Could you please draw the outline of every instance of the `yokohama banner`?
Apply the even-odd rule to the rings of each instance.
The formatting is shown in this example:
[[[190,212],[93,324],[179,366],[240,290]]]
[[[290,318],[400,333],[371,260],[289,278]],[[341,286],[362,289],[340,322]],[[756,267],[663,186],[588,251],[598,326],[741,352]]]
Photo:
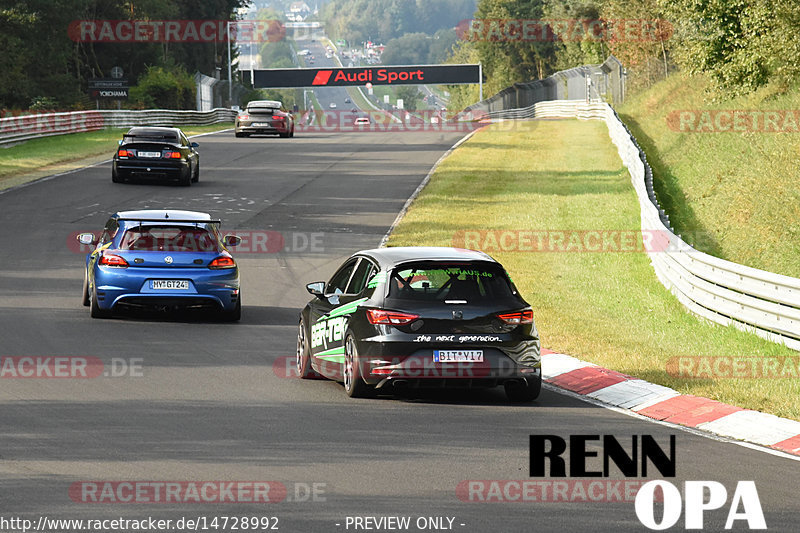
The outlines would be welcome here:
[[[254,80],[253,86],[257,88],[281,88],[327,86],[362,86],[368,83],[375,85],[458,84],[476,84],[480,82],[480,65],[424,65],[414,66],[363,67],[315,69],[265,69],[252,71]],[[241,71],[246,84],[250,82],[250,71]]]

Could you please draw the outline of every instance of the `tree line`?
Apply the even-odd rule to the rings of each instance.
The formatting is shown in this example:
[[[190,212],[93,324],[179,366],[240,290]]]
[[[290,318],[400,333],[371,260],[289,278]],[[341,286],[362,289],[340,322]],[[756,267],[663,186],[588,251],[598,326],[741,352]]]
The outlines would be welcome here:
[[[800,2],[765,0],[491,0],[333,0],[323,4],[321,17],[330,36],[358,43],[368,40],[387,44],[383,63],[483,63],[487,95],[515,83],[543,78],[556,71],[578,65],[600,62],[612,53],[628,68],[630,84],[648,84],[676,70],[707,74],[720,92],[734,94],[751,91],[773,81],[788,87],[800,76]],[[44,108],[76,109],[94,106],[87,94],[87,79],[108,77],[113,66],[121,66],[130,82],[139,82],[139,88],[131,90],[131,104],[146,107],[153,105],[192,106],[192,74],[197,71],[212,75],[217,68],[227,71],[226,43],[112,43],[75,41],[69,37],[70,24],[78,20],[232,20],[236,9],[245,6],[248,0],[0,0],[0,109]],[[507,39],[503,38],[470,38],[468,18],[480,21],[552,21],[556,38]],[[462,85],[452,90],[455,105],[474,102],[476,88]],[[648,23],[647,38],[620,35],[623,24]],[[592,20],[609,24],[598,39]],[[564,26],[565,21],[588,21],[583,36],[580,25]],[[177,88],[164,97],[164,86]]]
[[[130,82],[145,81],[148,89],[131,90],[131,104],[146,107],[160,103],[172,107],[194,107],[192,74],[197,71],[210,75],[218,68],[227,71],[227,51],[225,43],[204,42],[200,43],[82,42],[69,33],[76,21],[119,20],[232,20],[235,9],[245,6],[248,0],[0,0],[0,73],[0,109],[50,108],[59,109],[77,109],[95,106],[87,93],[87,79],[109,77],[113,66],[120,66]],[[164,101],[163,90],[165,85],[176,87]]]
[[[765,0],[559,0],[479,0],[474,19],[482,21],[524,20],[531,21],[551,21],[553,35],[530,35],[528,39],[506,39],[506,27],[492,33],[492,28],[484,27],[485,39],[463,31],[451,57],[452,62],[482,62],[487,81],[486,92],[492,94],[514,83],[544,78],[556,71],[576,66],[601,62],[610,54],[614,54],[627,67],[632,85],[647,85],[677,70],[692,74],[703,73],[711,79],[718,93],[730,95],[746,93],[771,82],[787,87],[796,82],[800,69],[800,2]],[[475,89],[466,87],[454,88],[456,101],[463,103],[474,102]]]

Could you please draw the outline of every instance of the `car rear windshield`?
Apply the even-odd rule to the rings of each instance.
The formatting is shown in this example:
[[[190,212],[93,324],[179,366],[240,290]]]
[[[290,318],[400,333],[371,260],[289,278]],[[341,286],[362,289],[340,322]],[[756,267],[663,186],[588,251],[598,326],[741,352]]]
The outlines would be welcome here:
[[[126,230],[120,243],[119,249],[124,250],[151,251],[192,252],[216,252],[220,250],[220,246],[214,234],[205,228],[190,226],[167,225],[163,226],[153,225],[135,226]]]
[[[482,263],[439,263],[427,262],[401,265],[392,271],[390,278],[389,298],[425,301],[456,301],[470,303],[479,303],[515,297],[515,293],[503,269],[497,265]]]

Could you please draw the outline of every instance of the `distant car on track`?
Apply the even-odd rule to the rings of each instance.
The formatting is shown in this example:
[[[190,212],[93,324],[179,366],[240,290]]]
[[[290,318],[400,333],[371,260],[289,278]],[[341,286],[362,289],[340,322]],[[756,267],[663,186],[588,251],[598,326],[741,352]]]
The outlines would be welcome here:
[[[99,239],[91,233],[81,233],[77,238],[82,245],[96,246],[86,257],[82,300],[83,305],[89,307],[92,318],[107,318],[121,308],[180,309],[199,309],[217,312],[226,320],[233,321],[239,320],[241,315],[240,279],[237,264],[226,248],[236,246],[241,240],[232,234],[223,238],[219,232],[220,221],[214,220],[206,213],[178,210],[141,210],[117,212],[109,218]]]
[[[337,104],[335,102],[331,102],[329,105],[330,110],[331,109],[333,109],[337,108]]]
[[[353,124],[356,126],[365,125],[369,125],[371,120],[367,117],[359,117],[355,119]]]
[[[189,141],[186,135],[178,128],[157,127],[134,127],[124,134],[112,161],[112,182],[117,183],[136,178],[151,179],[161,181],[176,181],[182,185],[188,186],[199,180],[200,165],[199,160],[198,143]]]
[[[318,375],[344,383],[345,392],[350,396],[367,396],[379,389],[405,388],[490,387],[502,385],[510,401],[529,402],[538,397],[541,387],[540,343],[530,306],[522,297],[502,266],[485,253],[451,248],[400,247],[359,251],[345,261],[328,282],[309,283],[306,288],[314,297],[300,313],[295,364],[301,377],[310,378]]]
[[[235,138],[246,137],[255,134],[276,134],[284,138],[293,137],[295,130],[294,118],[292,114],[283,110],[282,102],[276,101],[261,100],[249,102],[245,110],[240,112],[235,119]]]

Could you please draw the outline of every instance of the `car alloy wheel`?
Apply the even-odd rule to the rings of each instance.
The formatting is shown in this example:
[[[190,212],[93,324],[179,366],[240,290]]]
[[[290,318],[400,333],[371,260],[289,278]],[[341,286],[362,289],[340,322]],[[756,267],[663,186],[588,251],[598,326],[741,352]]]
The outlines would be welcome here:
[[[348,333],[345,342],[345,347],[343,375],[345,392],[351,397],[357,398],[369,396],[374,389],[365,383],[361,377],[360,368],[360,363],[354,337]]]
[[[301,318],[298,328],[296,354],[296,366],[300,378],[307,379],[317,376],[311,365],[310,358],[306,341],[305,326],[304,320]]]

